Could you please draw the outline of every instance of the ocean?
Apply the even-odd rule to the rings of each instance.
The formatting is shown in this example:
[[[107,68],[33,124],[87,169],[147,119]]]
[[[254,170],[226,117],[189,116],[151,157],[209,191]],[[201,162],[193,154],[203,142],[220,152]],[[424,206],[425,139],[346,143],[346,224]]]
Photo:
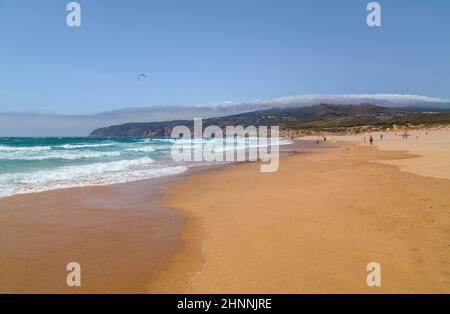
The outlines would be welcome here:
[[[65,188],[114,184],[165,176],[181,173],[199,163],[187,162],[175,162],[171,156],[171,149],[176,140],[164,138],[92,138],[88,137],[70,138],[55,137],[41,138],[28,138],[8,137],[0,139],[0,198],[19,194],[32,193]],[[258,145],[257,139],[253,138],[246,144],[245,139],[234,139],[237,149],[243,149]],[[195,139],[191,140],[181,140],[190,147],[197,145],[203,145],[209,141],[219,141],[214,139]],[[280,140],[281,145],[291,143],[286,140]]]

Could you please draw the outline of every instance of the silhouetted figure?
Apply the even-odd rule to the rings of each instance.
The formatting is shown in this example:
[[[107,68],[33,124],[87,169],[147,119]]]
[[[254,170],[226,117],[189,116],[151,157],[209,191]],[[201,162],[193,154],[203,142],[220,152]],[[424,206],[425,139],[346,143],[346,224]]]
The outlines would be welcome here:
[[[373,144],[373,140],[374,140],[372,135],[371,134],[369,138],[370,144],[371,146]]]

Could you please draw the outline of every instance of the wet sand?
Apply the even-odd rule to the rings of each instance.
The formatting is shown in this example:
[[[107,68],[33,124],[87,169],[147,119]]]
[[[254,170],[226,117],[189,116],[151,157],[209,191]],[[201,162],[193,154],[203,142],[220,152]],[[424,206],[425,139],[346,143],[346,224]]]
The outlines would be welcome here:
[[[223,165],[194,167],[185,173],[174,176],[108,186],[66,189],[11,197],[0,200],[0,293],[146,293],[148,285],[172,256],[182,248],[183,244],[180,235],[187,219],[183,213],[161,205],[162,200],[167,197],[169,185],[205,171],[227,167]],[[66,285],[66,265],[71,262],[78,262],[81,266],[82,287],[70,288]],[[298,150],[295,144],[281,148],[286,153]]]
[[[163,179],[145,182],[140,182],[104,187],[78,188],[18,196],[0,200],[0,293],[55,293],[117,292],[130,293],[145,292],[147,284],[167,260],[182,245],[177,235],[185,220],[184,216],[174,210],[161,207],[158,203],[166,194],[165,184],[173,180]],[[66,265],[70,262],[78,262],[81,266],[82,288],[69,288],[66,284]]]

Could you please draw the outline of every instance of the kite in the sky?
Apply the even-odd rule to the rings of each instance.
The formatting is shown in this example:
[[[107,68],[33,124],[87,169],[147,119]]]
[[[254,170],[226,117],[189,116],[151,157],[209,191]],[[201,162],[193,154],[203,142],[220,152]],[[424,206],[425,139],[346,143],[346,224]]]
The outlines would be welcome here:
[[[141,81],[142,80],[148,77],[144,74],[139,74],[137,77],[137,79],[140,83]]]

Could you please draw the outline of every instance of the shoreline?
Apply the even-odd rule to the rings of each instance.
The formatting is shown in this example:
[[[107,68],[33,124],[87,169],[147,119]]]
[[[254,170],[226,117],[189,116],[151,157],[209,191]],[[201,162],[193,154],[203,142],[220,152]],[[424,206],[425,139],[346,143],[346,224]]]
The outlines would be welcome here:
[[[17,195],[0,199],[0,281],[0,292],[8,293],[142,293],[147,291],[147,286],[167,262],[183,245],[180,236],[186,221],[185,214],[162,204],[170,192],[171,185],[188,179],[198,174],[230,167],[232,163],[195,166],[180,174],[144,180],[111,185],[69,188],[35,193]],[[79,262],[83,275],[82,288],[68,288],[65,283],[66,265],[71,262]],[[281,147],[281,151],[286,155],[303,148],[292,144]]]
[[[131,293],[145,292],[146,283],[156,275],[157,271],[181,246],[178,236],[179,230],[185,221],[185,217],[173,209],[163,207],[158,204],[166,195],[166,186],[175,178],[166,178],[149,182],[136,182],[111,186],[87,187],[51,191],[17,196],[0,201],[0,279],[0,291],[11,293]],[[82,288],[68,288],[65,281],[67,275],[66,266],[70,261],[81,264],[82,280]]]

